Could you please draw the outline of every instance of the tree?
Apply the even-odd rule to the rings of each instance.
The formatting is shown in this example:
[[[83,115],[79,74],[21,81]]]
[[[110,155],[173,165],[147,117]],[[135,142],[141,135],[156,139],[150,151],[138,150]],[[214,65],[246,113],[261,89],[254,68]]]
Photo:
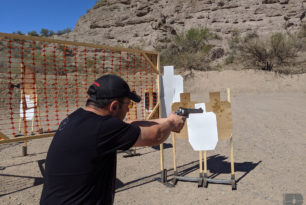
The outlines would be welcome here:
[[[41,36],[47,36],[45,37],[49,36],[49,30],[44,28],[42,28],[40,32]]]
[[[46,29],[47,28],[42,28],[40,32],[41,36],[43,36],[47,37],[51,36],[55,34],[54,31]]]
[[[63,35],[63,34],[71,32],[71,28],[65,28],[67,29],[59,30],[58,30],[56,34],[59,35]]]
[[[23,31],[18,30],[18,31],[12,33],[14,34],[23,35],[25,34],[21,32]]]
[[[39,36],[39,34],[34,30],[27,33],[27,34],[31,36]]]

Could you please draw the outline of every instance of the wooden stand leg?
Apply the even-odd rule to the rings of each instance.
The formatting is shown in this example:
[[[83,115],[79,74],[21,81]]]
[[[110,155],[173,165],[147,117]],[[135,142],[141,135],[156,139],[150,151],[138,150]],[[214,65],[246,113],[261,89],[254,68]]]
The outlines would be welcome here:
[[[18,134],[14,136],[17,137],[23,136],[22,132],[21,134],[21,129],[22,117],[19,117],[19,121],[18,130]]]
[[[22,156],[27,156],[27,141],[24,141],[24,146],[22,148]]]
[[[234,167],[234,160],[233,145],[233,138],[231,134],[230,141],[230,151],[231,167],[231,177],[232,189],[235,190],[236,190],[235,172]],[[231,102],[230,93],[230,88],[227,88],[227,101],[230,102]]]
[[[199,174],[199,178],[198,187],[202,187],[203,185],[203,168],[202,164],[203,166],[202,151],[199,151],[199,168],[200,168],[199,172],[200,172]]]
[[[175,135],[176,134],[172,133],[173,148],[173,164],[174,172],[178,171],[177,170],[176,159],[176,146]]]
[[[38,105],[37,108],[37,114],[38,120],[39,126],[38,124],[39,129],[39,133],[42,134],[43,132],[43,130],[41,122],[40,111]]]
[[[234,161],[233,145],[232,137],[231,135],[230,142],[230,150],[231,166],[231,178],[232,190],[236,190],[236,185],[235,176]]]
[[[163,144],[164,143],[160,144],[160,158],[161,174],[161,181],[162,183],[166,183],[167,181],[166,174],[166,170],[164,168],[164,153]]]
[[[230,151],[231,165],[231,173],[233,176],[235,172],[234,167],[234,161],[233,146],[232,137],[231,135],[230,142]]]
[[[19,124],[18,129],[20,135],[21,133],[21,122],[22,120],[20,116],[19,118]]]
[[[203,167],[202,165],[203,161],[202,156],[202,151],[199,151],[199,161],[200,169],[200,173],[204,172],[203,171]]]
[[[27,155],[27,141],[24,141],[24,146],[22,148],[22,155],[25,156]],[[27,128],[26,124],[27,122],[25,117],[24,120],[24,135],[27,135]],[[26,116],[25,114],[24,117]]]
[[[173,185],[176,185],[177,181],[177,179],[178,178],[174,177],[178,175],[177,171],[176,156],[176,144],[175,135],[172,131],[172,135],[173,149],[173,162],[174,176],[172,181]]]
[[[205,150],[204,152],[204,158],[203,156],[204,160],[204,169],[203,184],[206,189],[208,185],[207,177],[208,179],[207,172],[207,154],[206,156],[207,152]]]
[[[34,135],[34,121],[35,117],[34,115],[32,119],[31,130],[31,135]]]

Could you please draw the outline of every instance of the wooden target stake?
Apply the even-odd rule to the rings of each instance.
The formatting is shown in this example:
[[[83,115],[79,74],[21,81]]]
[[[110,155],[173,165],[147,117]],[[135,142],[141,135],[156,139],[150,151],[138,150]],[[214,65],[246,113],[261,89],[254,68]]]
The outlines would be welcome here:
[[[203,159],[204,157],[204,174],[207,174],[207,151],[204,151],[203,155],[204,153]]]
[[[231,175],[232,179],[235,179],[234,173],[235,175],[234,164],[234,158],[233,147],[233,143],[232,136],[231,134],[230,141],[230,151],[231,167]],[[230,88],[227,88],[227,100],[230,104],[231,103],[230,94]]]
[[[172,135],[173,147],[173,165],[174,171],[176,174],[177,170],[176,157],[176,144],[175,135],[172,131]]]
[[[34,121],[35,117],[38,117],[39,126],[40,128],[41,124],[39,113],[39,110],[37,110],[37,114],[36,115],[35,109],[39,108],[38,107],[38,103],[36,85],[36,80],[35,71],[34,71],[30,68],[24,65],[23,61],[20,65],[21,66],[22,80],[21,98],[22,108],[22,117],[20,115],[19,122],[19,131],[21,134],[21,118],[23,117],[24,129],[24,135],[27,135],[27,110],[32,109],[33,109],[33,115],[31,121],[31,135],[34,135]],[[23,152],[23,156],[27,155],[27,141],[24,141]],[[27,107],[29,102],[33,102],[33,104],[31,107]]]
[[[199,161],[200,171],[199,169],[200,173],[201,175],[203,171],[203,163],[202,165],[203,161],[202,156],[202,151],[199,151]]]

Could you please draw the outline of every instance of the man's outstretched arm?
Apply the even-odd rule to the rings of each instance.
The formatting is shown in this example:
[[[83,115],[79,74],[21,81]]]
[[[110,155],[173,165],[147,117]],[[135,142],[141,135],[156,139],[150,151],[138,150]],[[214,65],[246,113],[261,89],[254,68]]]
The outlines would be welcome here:
[[[175,114],[171,113],[168,118],[163,118],[145,121],[135,121],[131,122],[132,125],[139,126],[141,130],[141,132],[134,146],[151,146],[158,145],[165,141],[169,136],[171,131],[176,132],[180,132],[184,125],[185,121],[186,118]]]

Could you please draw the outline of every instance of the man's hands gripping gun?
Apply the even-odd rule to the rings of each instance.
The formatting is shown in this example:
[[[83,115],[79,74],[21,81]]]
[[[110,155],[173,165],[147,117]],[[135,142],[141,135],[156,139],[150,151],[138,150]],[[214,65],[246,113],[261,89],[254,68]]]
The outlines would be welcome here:
[[[201,108],[196,109],[184,108],[180,107],[176,112],[175,110],[175,114],[181,116],[183,116],[187,118],[189,117],[189,114],[194,113],[203,113],[203,109]]]

